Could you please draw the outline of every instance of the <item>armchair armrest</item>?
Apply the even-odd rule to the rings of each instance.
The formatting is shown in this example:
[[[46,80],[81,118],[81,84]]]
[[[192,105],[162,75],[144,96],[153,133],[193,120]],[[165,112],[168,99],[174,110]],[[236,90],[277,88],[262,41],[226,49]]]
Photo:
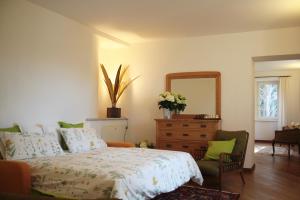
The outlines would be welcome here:
[[[31,190],[31,178],[30,167],[27,163],[23,162],[13,161],[0,160],[0,193],[5,193],[26,194],[30,194]]]
[[[228,171],[236,169],[243,167],[242,166],[243,155],[241,154],[223,153],[221,153],[219,157],[219,166],[222,171]]]
[[[127,148],[131,147],[135,147],[135,145],[131,143],[121,142],[107,142],[108,147],[123,147]]]
[[[207,151],[207,146],[202,146],[198,149],[194,149],[196,150],[193,152],[192,151],[192,155],[195,160],[202,160],[200,159],[204,158],[205,154]]]

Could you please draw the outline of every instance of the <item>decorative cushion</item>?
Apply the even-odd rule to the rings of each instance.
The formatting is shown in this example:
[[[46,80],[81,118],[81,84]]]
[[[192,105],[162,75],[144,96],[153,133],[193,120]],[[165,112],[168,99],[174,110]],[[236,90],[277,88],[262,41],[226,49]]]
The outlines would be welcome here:
[[[61,121],[58,122],[58,123],[61,129],[62,128],[83,128],[84,127],[84,123],[80,123],[76,124],[68,123]]]
[[[37,157],[52,156],[63,155],[64,153],[59,144],[56,138],[53,134],[40,135],[32,133],[33,134],[24,134],[8,133],[6,132],[0,135],[0,140],[4,146],[5,152],[5,159],[10,160],[28,159]]]
[[[61,134],[60,135],[59,126],[56,122],[55,124],[52,124],[42,125],[42,129],[44,134],[52,133],[55,134],[57,139],[63,150],[68,150],[67,145],[66,145],[64,140]]]
[[[7,128],[0,128],[0,134],[4,133],[5,132],[18,133],[22,132],[21,131],[20,127],[16,124],[11,127]],[[0,139],[0,160],[5,159],[5,150],[4,146],[1,141]]]
[[[208,149],[204,157],[204,160],[219,160],[219,155],[222,153],[232,153],[235,143],[236,139],[234,137],[232,140],[222,141],[208,141]]]
[[[14,126],[7,128],[0,128],[0,132],[21,132],[21,130],[19,126],[20,125],[14,125]]]
[[[42,125],[37,125],[39,124],[34,125],[30,124],[32,125],[25,125],[21,124],[20,127],[21,133],[24,134],[32,134],[32,133],[36,134],[43,135],[43,132]]]
[[[71,128],[63,129],[64,128],[60,129],[59,130],[65,141],[67,145],[70,152],[72,153],[83,152],[95,149],[103,148],[107,148],[107,144],[101,139],[97,137],[95,129],[87,128]]]
[[[75,124],[63,122],[64,121],[59,121],[58,124],[60,128],[82,128],[84,127],[84,123],[79,123]],[[60,140],[61,142],[60,143],[63,149],[64,150],[68,150],[68,147],[63,137],[61,135],[61,140]]]

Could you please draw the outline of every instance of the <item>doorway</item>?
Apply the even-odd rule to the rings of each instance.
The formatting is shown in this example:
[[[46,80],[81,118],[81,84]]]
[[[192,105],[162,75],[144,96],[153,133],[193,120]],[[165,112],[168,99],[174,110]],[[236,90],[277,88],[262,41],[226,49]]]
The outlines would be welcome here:
[[[255,153],[272,154],[271,142],[274,138],[275,130],[282,130],[283,127],[290,126],[300,126],[300,55],[290,55],[286,56],[275,56],[259,57],[254,59],[254,89],[255,107],[254,105],[255,113]],[[285,147],[277,147],[280,148],[276,151],[284,155],[287,151]],[[294,153],[298,153],[296,149]]]

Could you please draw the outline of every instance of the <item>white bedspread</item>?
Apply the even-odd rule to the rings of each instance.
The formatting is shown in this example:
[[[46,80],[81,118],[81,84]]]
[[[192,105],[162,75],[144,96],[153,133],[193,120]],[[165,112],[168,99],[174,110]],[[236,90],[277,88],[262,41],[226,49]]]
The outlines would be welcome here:
[[[190,154],[181,152],[157,150],[134,148],[109,148],[102,150],[96,150],[85,153],[71,154],[67,154],[62,156],[31,159],[27,161],[32,169],[32,188],[43,193],[65,198],[82,199],[116,198],[125,200],[144,199],[150,199],[161,193],[169,192],[175,189],[191,179],[197,183],[202,184],[203,180],[202,176],[196,163]]]

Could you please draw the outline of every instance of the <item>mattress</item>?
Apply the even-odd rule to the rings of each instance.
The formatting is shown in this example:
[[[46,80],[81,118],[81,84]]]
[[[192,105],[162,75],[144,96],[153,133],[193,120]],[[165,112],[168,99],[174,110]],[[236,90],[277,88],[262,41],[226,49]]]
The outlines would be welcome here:
[[[47,157],[31,159],[26,161],[31,167],[32,175],[32,188],[44,194],[51,195],[62,198],[79,199],[91,199],[114,198],[127,200],[142,199],[150,199],[159,194],[172,191],[187,182],[191,179],[195,182],[201,185],[204,180],[196,163],[190,154],[183,152],[136,148],[117,148],[110,147],[100,150],[95,150],[83,153],[69,154],[53,157]]]

